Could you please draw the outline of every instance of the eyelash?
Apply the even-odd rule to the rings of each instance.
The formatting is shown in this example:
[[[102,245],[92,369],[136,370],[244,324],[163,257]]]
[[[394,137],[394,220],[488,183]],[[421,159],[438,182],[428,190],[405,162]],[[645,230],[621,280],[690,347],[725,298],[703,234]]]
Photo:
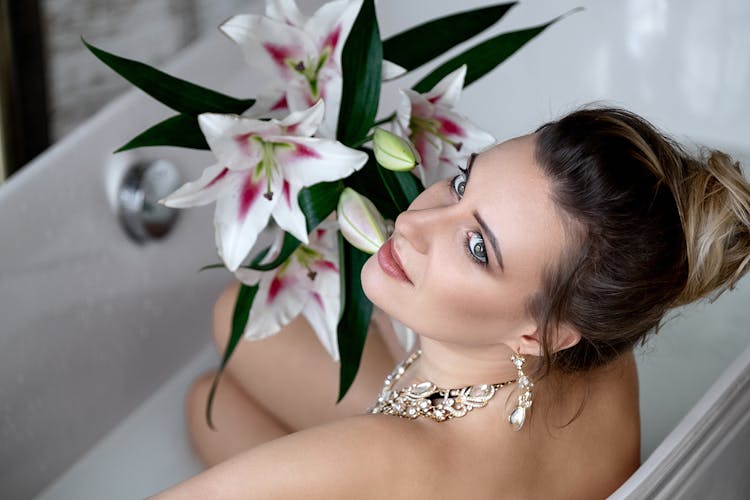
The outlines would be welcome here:
[[[471,231],[466,234],[464,246],[465,251],[472,261],[484,267],[488,266],[488,261],[486,253],[486,248],[484,244],[484,239],[479,232]],[[466,178],[467,170],[458,166],[460,173],[452,178],[450,182],[450,188],[454,195],[460,200],[463,195],[467,180]],[[483,245],[482,246],[484,256],[482,258],[478,257],[472,250],[479,244]],[[460,180],[463,185],[460,193],[456,182]],[[473,238],[477,238],[480,240],[472,243]]]

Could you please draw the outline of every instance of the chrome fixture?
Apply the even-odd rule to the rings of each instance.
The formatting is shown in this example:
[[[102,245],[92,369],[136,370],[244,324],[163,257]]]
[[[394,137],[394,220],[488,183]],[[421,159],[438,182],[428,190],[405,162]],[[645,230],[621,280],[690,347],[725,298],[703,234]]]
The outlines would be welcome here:
[[[127,169],[122,178],[117,195],[119,219],[125,231],[135,242],[142,243],[161,238],[168,234],[175,223],[177,218],[177,210],[159,204],[158,201],[172,192],[179,187],[180,181],[177,168],[171,163],[165,160],[155,160],[157,161],[137,163]]]

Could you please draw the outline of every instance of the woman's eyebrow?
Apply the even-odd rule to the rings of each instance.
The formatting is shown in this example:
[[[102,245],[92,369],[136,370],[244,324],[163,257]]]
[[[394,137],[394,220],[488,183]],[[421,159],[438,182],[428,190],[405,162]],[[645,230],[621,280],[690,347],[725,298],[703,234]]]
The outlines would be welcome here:
[[[504,268],[502,256],[497,240],[494,234],[484,220],[479,214],[475,209],[472,213],[485,234],[489,239],[491,245],[495,254],[498,263],[501,270],[504,271]]]

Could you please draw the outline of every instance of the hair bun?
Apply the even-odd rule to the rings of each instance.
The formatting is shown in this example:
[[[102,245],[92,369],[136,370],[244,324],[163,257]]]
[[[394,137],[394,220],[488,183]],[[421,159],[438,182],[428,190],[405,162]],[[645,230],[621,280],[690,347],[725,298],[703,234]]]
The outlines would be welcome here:
[[[682,305],[709,296],[714,300],[727,289],[731,289],[748,269],[750,261],[750,186],[742,174],[739,163],[732,161],[729,155],[719,151],[703,149],[698,157],[685,156],[682,163],[684,168],[678,175],[668,176],[677,204],[685,234],[688,274],[685,287],[675,304]]]

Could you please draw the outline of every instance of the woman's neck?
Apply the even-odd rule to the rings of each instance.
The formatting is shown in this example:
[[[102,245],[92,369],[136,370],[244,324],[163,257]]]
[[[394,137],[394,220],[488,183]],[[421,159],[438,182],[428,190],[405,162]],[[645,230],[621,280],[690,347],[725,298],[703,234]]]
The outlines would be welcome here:
[[[472,346],[444,342],[425,337],[419,336],[422,354],[409,371],[405,374],[404,381],[406,385],[417,382],[428,380],[440,387],[449,388],[455,388],[473,385],[495,383],[506,381],[516,378],[517,373],[509,358],[513,352],[504,344]]]

